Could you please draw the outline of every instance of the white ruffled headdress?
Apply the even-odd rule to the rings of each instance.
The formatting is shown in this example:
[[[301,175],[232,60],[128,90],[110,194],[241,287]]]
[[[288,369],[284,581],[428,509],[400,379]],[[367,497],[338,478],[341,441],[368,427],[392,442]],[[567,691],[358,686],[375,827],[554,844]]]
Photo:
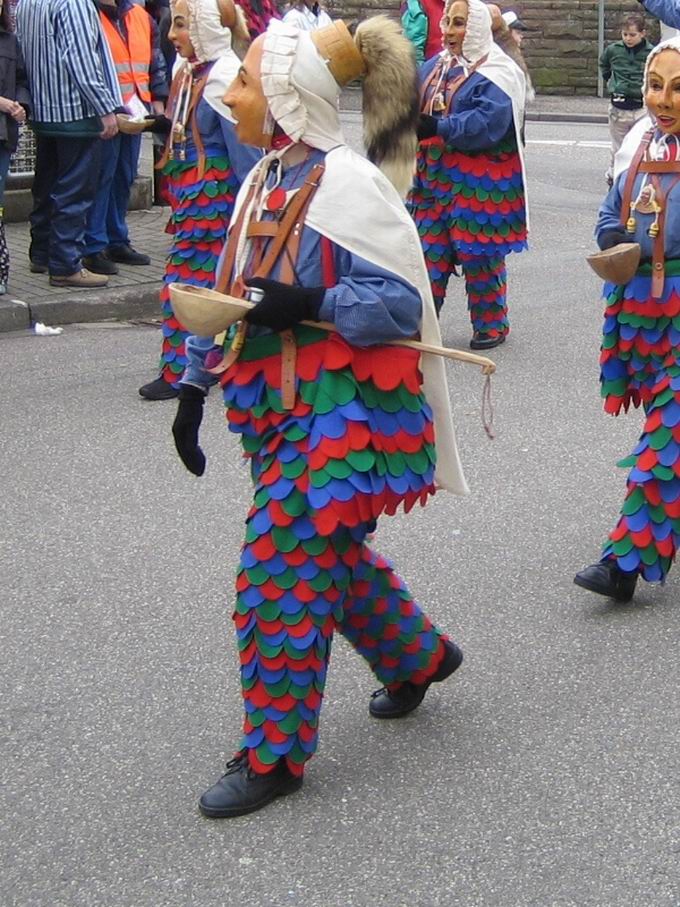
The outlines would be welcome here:
[[[202,96],[206,101],[220,116],[233,122],[233,117],[230,110],[223,102],[224,94],[236,76],[240,65],[240,60],[232,47],[232,33],[230,29],[222,25],[221,16],[218,0],[186,0],[189,11],[188,29],[197,63],[214,62]]]
[[[261,68],[262,87],[273,119],[294,142],[302,141],[311,146],[326,151],[343,143],[338,107],[340,88],[317,49],[309,34],[277,20],[271,20],[265,35]]]
[[[468,15],[465,34],[462,47],[462,54],[468,62],[473,64],[489,54],[493,46],[492,21],[491,13],[485,3],[480,0],[467,0],[468,8]]]

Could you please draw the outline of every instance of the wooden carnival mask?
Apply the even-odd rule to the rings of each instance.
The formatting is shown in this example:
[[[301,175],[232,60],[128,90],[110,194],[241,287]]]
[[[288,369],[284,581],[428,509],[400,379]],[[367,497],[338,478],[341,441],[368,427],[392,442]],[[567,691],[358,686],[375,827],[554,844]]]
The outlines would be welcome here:
[[[647,77],[645,100],[648,108],[662,132],[669,134],[675,134],[680,133],[680,52],[673,49],[666,49],[655,55],[651,61]]]

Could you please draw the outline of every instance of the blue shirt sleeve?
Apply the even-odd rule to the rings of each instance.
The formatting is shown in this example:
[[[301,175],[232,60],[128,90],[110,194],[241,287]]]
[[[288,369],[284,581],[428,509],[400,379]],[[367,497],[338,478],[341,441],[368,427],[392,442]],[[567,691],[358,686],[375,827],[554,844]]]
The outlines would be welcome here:
[[[599,210],[595,231],[595,238],[599,246],[603,234],[621,227],[620,217],[622,201],[622,191],[627,172],[626,170],[624,173],[619,175],[603,202]]]
[[[490,148],[498,144],[508,132],[513,122],[512,104],[508,95],[486,78],[482,77],[470,83],[469,87],[464,83],[454,101],[452,115],[441,118],[437,125],[437,133],[447,144],[464,151],[476,151]]]
[[[680,28],[680,4],[679,0],[644,0],[643,5],[647,11],[658,18],[666,25],[673,28]]]
[[[412,337],[418,331],[422,306],[419,293],[407,282],[395,275],[372,264],[340,247],[336,247],[335,265],[337,273],[342,275],[336,285],[326,290],[319,314],[320,320],[333,322],[342,336],[350,343],[359,346],[368,346],[382,343],[388,340]]]
[[[94,5],[87,0],[71,0],[60,6],[58,12],[56,40],[66,66],[78,89],[99,117],[111,113],[119,106],[120,101],[105,82],[102,76],[106,63],[102,58],[104,51],[101,27]]]

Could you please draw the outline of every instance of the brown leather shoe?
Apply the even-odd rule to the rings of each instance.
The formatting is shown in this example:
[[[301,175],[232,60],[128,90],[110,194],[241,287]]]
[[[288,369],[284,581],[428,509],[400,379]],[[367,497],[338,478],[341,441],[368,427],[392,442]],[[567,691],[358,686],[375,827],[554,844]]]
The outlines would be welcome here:
[[[70,275],[50,275],[49,281],[50,285],[57,287],[96,288],[107,286],[108,282],[108,277],[92,273],[84,268]]]

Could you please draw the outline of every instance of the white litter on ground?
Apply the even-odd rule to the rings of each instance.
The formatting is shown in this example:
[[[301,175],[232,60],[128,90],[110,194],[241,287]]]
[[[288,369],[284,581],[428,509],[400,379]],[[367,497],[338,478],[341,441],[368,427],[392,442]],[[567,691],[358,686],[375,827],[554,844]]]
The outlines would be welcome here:
[[[39,336],[47,336],[60,335],[63,331],[63,327],[54,327],[48,326],[40,322],[36,322],[33,327],[34,333]]]

